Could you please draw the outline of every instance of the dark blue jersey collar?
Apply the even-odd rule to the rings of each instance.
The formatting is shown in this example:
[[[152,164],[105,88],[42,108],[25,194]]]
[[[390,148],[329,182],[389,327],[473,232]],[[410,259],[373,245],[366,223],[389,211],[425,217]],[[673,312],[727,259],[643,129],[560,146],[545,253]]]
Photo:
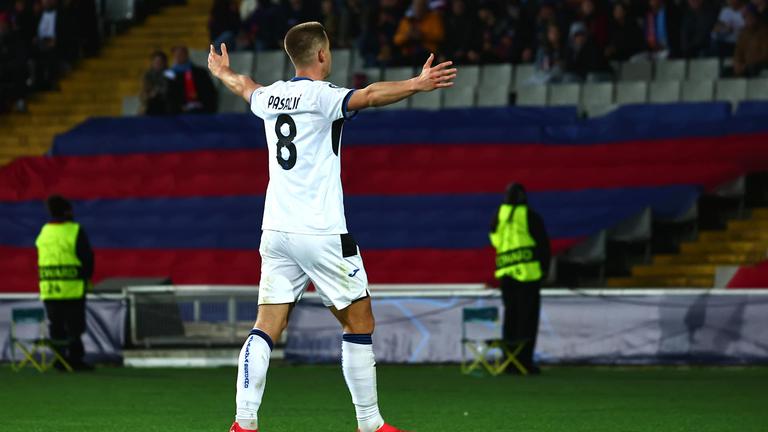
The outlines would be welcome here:
[[[306,77],[295,77],[290,80],[292,82],[304,80],[314,81],[310,78]]]

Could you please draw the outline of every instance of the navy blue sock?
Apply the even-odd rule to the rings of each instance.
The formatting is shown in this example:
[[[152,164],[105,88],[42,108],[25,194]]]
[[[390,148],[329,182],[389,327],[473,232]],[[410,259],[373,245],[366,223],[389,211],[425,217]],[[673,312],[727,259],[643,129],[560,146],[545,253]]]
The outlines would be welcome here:
[[[344,333],[342,339],[346,342],[363,345],[372,345],[372,334],[360,334]]]
[[[263,331],[257,328],[253,328],[250,332],[249,335],[255,335],[260,337],[265,340],[270,349],[270,351],[273,350],[274,343],[273,342],[270,336]]]

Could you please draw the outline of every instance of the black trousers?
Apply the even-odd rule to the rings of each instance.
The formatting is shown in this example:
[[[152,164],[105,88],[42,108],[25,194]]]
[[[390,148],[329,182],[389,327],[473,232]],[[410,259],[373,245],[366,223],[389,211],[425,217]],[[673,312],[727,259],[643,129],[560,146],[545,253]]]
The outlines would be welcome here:
[[[503,277],[501,281],[502,298],[505,307],[503,333],[505,340],[512,343],[524,340],[529,341],[519,355],[519,359],[525,367],[534,366],[533,357],[538,331],[541,302],[540,292],[541,286],[540,281],[534,282],[520,282],[509,277]]]
[[[86,319],[85,298],[72,300],[50,300],[44,301],[45,307],[49,322],[49,326],[50,338],[56,341],[67,341],[66,347],[61,350],[61,354],[70,364],[75,365],[82,364],[84,355],[84,348],[81,336],[86,331]]]

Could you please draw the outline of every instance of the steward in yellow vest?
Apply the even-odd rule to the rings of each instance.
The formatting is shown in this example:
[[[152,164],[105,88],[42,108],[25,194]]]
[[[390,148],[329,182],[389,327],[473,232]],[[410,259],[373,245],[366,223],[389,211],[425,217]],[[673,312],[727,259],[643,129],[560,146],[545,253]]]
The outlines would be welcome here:
[[[91,287],[91,279],[94,268],[94,257],[86,233],[79,224],[73,221],[72,206],[67,200],[59,196],[51,196],[46,203],[51,219],[42,229],[36,240],[38,263],[40,297],[45,306],[49,323],[50,337],[54,340],[67,341],[67,348],[59,350],[73,368],[81,370],[91,368],[83,362],[84,350],[81,335],[86,331],[85,294]]]
[[[549,265],[550,257],[549,239],[541,217],[528,206],[527,197],[524,187],[520,184],[513,183],[508,186],[505,198],[494,216],[491,226],[490,240],[496,251],[495,268],[495,277],[500,280],[503,301],[505,306],[504,327],[504,338],[511,343],[523,340],[528,341],[519,357],[524,366],[534,374],[541,372],[534,362],[533,356],[538,330],[540,307],[540,287]]]

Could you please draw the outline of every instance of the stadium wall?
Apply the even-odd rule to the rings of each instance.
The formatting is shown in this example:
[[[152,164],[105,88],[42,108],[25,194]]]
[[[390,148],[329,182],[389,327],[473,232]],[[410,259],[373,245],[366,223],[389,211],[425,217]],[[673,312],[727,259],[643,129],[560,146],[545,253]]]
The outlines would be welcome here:
[[[544,290],[540,330],[536,356],[544,364],[578,363],[593,364],[747,364],[768,363],[768,334],[764,330],[768,325],[768,290]],[[463,307],[502,306],[497,290],[466,291],[439,289],[406,292],[384,286],[375,287],[374,308],[377,318],[377,328],[374,336],[377,361],[384,363],[456,363],[462,360],[461,334],[461,315]],[[288,360],[303,363],[337,362],[340,356],[341,332],[337,324],[316,295],[310,293],[296,306],[288,331],[285,355]],[[122,357],[123,337],[126,332],[125,317],[130,308],[123,297],[91,296],[88,305],[88,332],[84,339],[89,359],[118,362]],[[256,287],[241,287],[234,291],[228,287],[195,286],[194,291],[214,302],[227,302],[226,293],[243,296],[245,309],[236,306],[237,313],[228,312],[225,308],[209,308],[203,317],[219,328],[231,316],[237,316],[239,328],[249,328],[255,315]],[[10,312],[12,308],[41,306],[31,294],[0,296],[0,360],[9,361],[8,333]],[[470,336],[482,338],[498,336],[498,329],[491,326],[469,328]],[[191,317],[180,305],[177,313],[185,322],[185,328],[195,327]],[[157,287],[157,292],[167,293],[169,289],[181,293],[186,287]],[[241,338],[235,333],[231,347],[234,353]],[[197,337],[197,346],[206,347],[208,341]],[[141,287],[144,293],[152,293],[151,288]],[[196,346],[187,342],[186,347]]]

